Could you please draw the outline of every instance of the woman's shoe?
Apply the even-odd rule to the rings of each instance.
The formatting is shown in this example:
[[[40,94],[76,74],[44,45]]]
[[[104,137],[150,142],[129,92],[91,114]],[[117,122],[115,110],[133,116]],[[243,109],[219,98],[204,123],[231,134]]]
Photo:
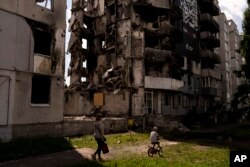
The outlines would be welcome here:
[[[99,162],[100,161],[105,161],[100,157],[98,157]]]
[[[95,160],[96,160],[96,155],[95,154],[91,154],[92,159]]]

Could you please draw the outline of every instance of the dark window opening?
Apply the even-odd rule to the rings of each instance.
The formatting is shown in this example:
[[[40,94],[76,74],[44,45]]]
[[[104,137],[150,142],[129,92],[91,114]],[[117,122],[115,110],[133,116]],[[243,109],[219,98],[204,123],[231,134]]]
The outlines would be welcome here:
[[[50,56],[51,48],[52,37],[51,33],[44,31],[40,29],[33,29],[34,40],[35,44],[34,49],[34,53],[36,53]]]
[[[158,21],[157,21],[153,23],[153,28],[159,28],[159,26]]]
[[[185,60],[183,59],[186,59],[182,56],[175,58],[177,59],[177,63],[181,66],[179,67],[185,67]]]
[[[154,48],[159,47],[159,39],[157,38],[155,38],[149,35],[146,35],[145,38],[145,47],[147,47]]]
[[[49,104],[50,100],[50,92],[51,80],[49,76],[38,75],[34,75],[32,79],[32,86],[31,103],[34,104]]]
[[[113,15],[115,15],[115,4],[113,3],[107,7],[108,11],[108,14]]]
[[[55,44],[53,42],[53,35],[52,37],[53,32],[49,25],[48,25],[38,22],[28,19],[26,19],[27,22],[31,28],[33,33],[34,43],[34,53],[40,54],[48,56],[50,56],[51,52],[52,48],[53,50],[54,45],[51,44]]]
[[[169,95],[170,94],[166,93],[163,95],[165,96],[164,99],[164,104],[165,106],[169,106],[169,98],[170,100]]]

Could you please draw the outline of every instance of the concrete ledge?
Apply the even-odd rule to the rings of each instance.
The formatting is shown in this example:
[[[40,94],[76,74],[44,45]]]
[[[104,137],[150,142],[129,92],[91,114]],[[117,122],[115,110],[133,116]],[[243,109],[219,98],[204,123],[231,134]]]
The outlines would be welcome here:
[[[59,123],[43,123],[35,124],[17,125],[1,126],[0,129],[0,140],[4,142],[12,140],[17,138],[21,138],[37,136],[44,136],[46,135],[56,137],[71,136],[82,135],[93,134],[94,128],[94,124],[95,118],[79,117],[67,117],[63,122]],[[110,117],[112,118],[105,118],[103,119],[105,127],[105,133],[123,132],[127,131],[127,118],[116,118]]]

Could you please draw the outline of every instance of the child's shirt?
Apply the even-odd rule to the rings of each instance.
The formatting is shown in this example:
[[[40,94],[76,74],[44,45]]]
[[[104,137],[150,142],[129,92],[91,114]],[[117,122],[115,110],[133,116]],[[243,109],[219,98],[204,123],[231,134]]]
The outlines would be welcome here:
[[[152,131],[150,135],[151,144],[152,143],[157,142],[159,138],[158,133],[154,131]]]

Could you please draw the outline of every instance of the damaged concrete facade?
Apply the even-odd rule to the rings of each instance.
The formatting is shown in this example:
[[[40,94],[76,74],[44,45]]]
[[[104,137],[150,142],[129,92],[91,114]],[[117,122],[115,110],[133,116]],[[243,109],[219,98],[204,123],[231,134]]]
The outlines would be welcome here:
[[[63,121],[63,110],[64,103],[63,98],[57,98],[64,96],[64,79],[65,31],[66,23],[65,19],[66,9],[66,0],[0,0],[0,34],[1,38],[0,45],[0,119],[0,140],[6,141],[14,138],[18,136],[31,136],[35,134],[45,134],[49,129],[44,128],[43,124],[49,124],[58,123]]]
[[[220,102],[221,97],[220,88],[221,77],[219,69],[220,58],[214,49],[220,46],[219,35],[219,26],[213,17],[219,14],[218,2],[211,0],[159,0],[157,1],[149,0],[72,0],[72,13],[69,30],[71,34],[68,50],[71,54],[71,59],[70,68],[67,73],[71,78],[70,85],[66,91],[66,102],[64,114],[72,116],[81,115],[89,115],[96,106],[102,111],[111,116],[137,117],[152,116],[158,115],[175,117],[182,116],[193,110],[201,112],[206,112]],[[87,41],[87,46],[83,48],[82,43],[83,40]],[[87,66],[82,66],[85,61]]]

